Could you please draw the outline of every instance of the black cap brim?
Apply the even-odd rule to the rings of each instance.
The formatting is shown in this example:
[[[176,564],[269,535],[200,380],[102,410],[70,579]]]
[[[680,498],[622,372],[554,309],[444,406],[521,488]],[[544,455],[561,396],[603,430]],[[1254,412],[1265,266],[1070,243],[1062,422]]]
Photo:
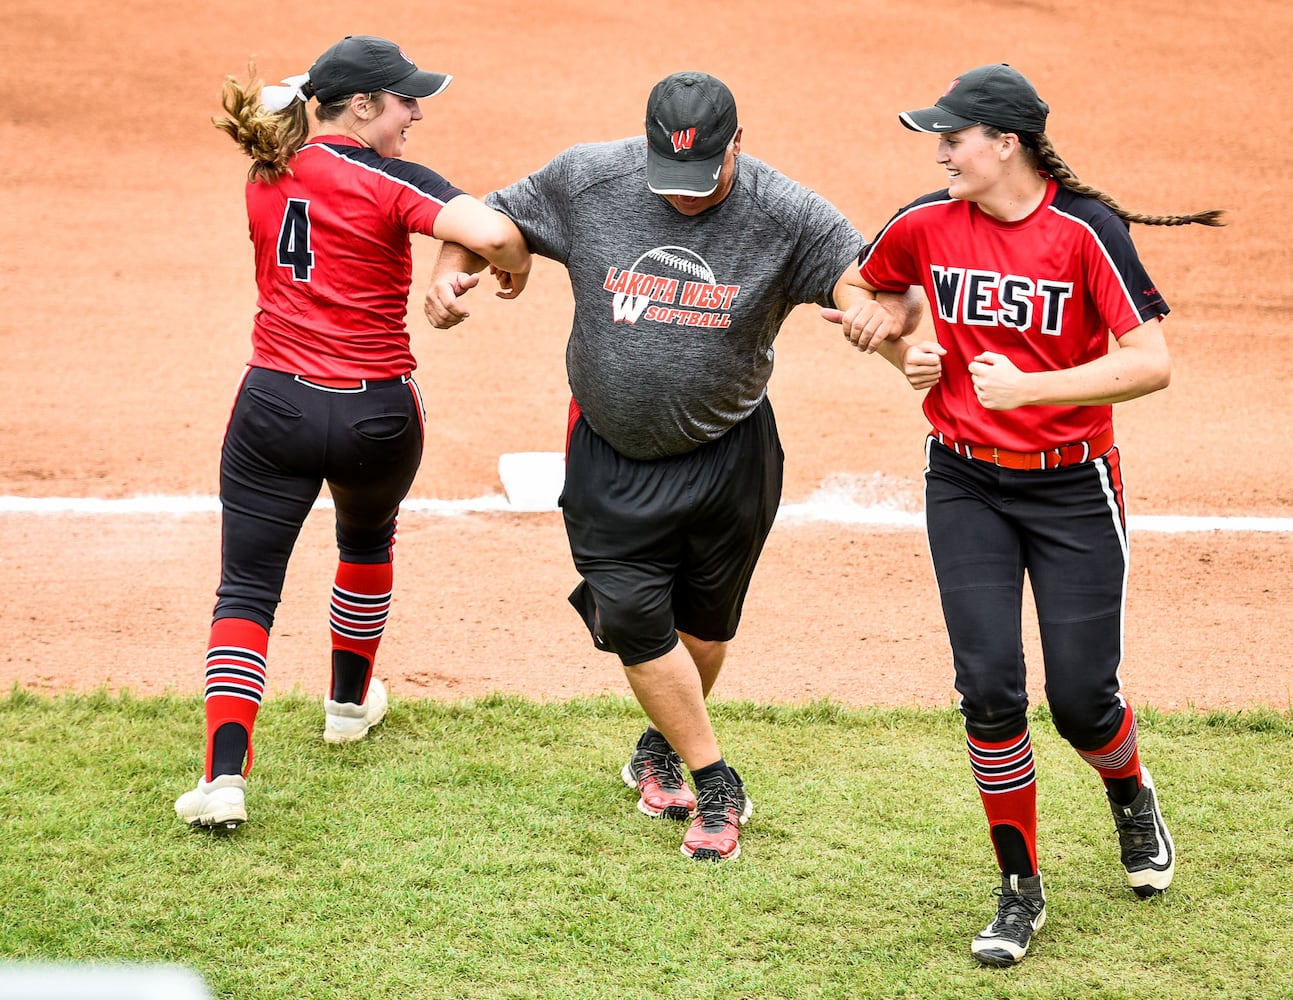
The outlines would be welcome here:
[[[661,195],[677,195],[691,197],[706,197],[717,189],[727,150],[725,148],[716,155],[706,159],[677,160],[660,154],[648,144],[647,155],[647,185],[652,192]]]
[[[442,92],[453,79],[452,75],[416,70],[406,77],[384,88],[385,91],[400,97],[421,99],[435,96]]]
[[[903,125],[910,130],[932,134],[938,134],[956,131],[978,124],[978,122],[948,112],[937,106],[900,113],[898,117]]]

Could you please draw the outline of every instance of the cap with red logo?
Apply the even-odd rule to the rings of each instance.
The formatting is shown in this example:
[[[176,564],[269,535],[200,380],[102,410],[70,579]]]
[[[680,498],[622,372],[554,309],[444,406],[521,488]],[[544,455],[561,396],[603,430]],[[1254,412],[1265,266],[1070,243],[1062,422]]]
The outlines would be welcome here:
[[[1009,132],[1035,134],[1044,132],[1049,109],[1030,82],[1010,65],[1002,63],[978,67],[959,76],[932,107],[900,113],[900,122],[909,129],[934,134],[961,130],[976,124],[986,124]]]
[[[727,148],[738,127],[736,103],[728,87],[716,77],[700,72],[679,72],[663,79],[654,87],[648,100],[645,124],[648,141],[647,164],[648,188],[656,194],[704,197],[716,191]]]

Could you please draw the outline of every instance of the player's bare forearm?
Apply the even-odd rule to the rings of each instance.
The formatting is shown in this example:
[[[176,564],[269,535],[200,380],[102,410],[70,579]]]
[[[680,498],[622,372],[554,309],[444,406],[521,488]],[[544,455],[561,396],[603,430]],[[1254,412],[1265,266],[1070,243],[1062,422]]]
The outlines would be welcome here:
[[[1021,372],[1008,357],[987,351],[975,358],[969,367],[976,394],[985,408],[999,410],[1035,405],[1101,405],[1127,401],[1165,388],[1170,382],[1171,366],[1170,357],[1157,320],[1151,321],[1123,335],[1118,346],[1108,354],[1072,368],[1038,372]]]
[[[875,353],[887,361],[901,372],[907,352],[911,345],[904,337],[894,340],[887,340],[876,349]]]
[[[437,214],[433,227],[433,235],[447,244],[455,244],[473,258],[466,260],[454,253],[449,259],[468,265],[457,269],[474,275],[488,263],[499,270],[520,274],[527,273],[530,266],[530,253],[524,236],[510,218],[469,195],[463,194],[449,200]]]

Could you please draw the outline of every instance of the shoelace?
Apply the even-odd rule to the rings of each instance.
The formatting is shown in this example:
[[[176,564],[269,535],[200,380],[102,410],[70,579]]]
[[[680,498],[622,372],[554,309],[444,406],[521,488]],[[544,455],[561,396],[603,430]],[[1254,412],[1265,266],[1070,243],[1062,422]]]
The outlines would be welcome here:
[[[642,779],[654,777],[663,789],[673,791],[681,789],[684,781],[681,758],[670,748],[662,750],[641,747],[638,752],[644,759],[640,764]]]
[[[998,911],[995,923],[998,929],[1030,925],[1044,905],[1043,901],[1012,892],[1007,892],[999,887],[993,890],[999,898]]]
[[[1147,808],[1137,813],[1129,813],[1121,808],[1115,818],[1120,840],[1128,856],[1136,859],[1153,857],[1157,852],[1157,831],[1152,808]]]
[[[743,790],[736,786],[724,782],[699,789],[697,797],[697,813],[701,819],[703,829],[708,833],[716,833],[728,826],[740,826],[739,818],[743,804]]]

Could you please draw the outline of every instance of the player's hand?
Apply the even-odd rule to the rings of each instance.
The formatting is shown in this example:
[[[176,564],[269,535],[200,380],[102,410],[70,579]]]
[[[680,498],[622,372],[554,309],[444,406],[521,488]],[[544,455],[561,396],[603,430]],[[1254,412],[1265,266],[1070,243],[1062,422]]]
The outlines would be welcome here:
[[[999,411],[1012,409],[1029,404],[1026,388],[1027,373],[1021,372],[1010,359],[1000,353],[985,352],[975,357],[968,367],[977,399],[986,409]]]
[[[923,341],[912,345],[907,350],[903,358],[902,370],[913,390],[925,390],[936,384],[942,376],[942,357],[947,353],[945,348],[933,341]]]
[[[846,311],[830,308],[822,308],[821,313],[823,319],[841,325],[844,335],[852,345],[867,353],[873,353],[884,341],[899,339],[903,333],[903,327],[890,312],[873,299],[866,298],[852,306]]]
[[[428,320],[434,328],[443,330],[451,328],[470,316],[470,312],[461,304],[461,297],[479,282],[479,275],[462,272],[448,274],[433,282],[428,289],[424,305],[424,312]]]
[[[502,270],[490,264],[490,273],[498,280],[499,290],[495,293],[497,297],[505,299],[513,299],[520,295],[528,283],[529,269],[523,272],[507,271]]]

